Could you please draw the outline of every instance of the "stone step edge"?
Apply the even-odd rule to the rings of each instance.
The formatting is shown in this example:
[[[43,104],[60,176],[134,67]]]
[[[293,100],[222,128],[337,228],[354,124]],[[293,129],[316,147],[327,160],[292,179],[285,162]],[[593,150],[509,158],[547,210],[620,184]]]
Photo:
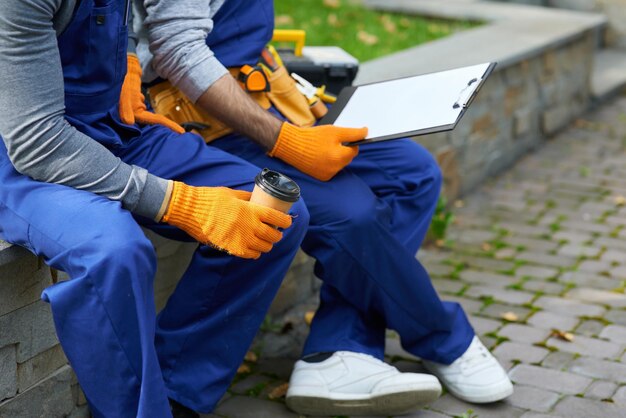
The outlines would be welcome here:
[[[592,78],[591,83],[591,91],[593,103],[598,104],[606,101],[622,93],[626,93],[626,51],[617,49],[612,49],[608,48],[599,50],[594,54]]]

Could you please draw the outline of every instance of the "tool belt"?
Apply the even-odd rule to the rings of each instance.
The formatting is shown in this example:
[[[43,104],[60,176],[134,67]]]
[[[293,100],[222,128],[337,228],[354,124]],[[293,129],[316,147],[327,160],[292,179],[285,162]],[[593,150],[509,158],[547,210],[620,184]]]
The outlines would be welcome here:
[[[181,92],[167,81],[148,88],[148,92],[151,104],[156,113],[161,114],[178,123],[187,129],[193,129],[199,133],[207,143],[233,132],[233,130],[193,103]],[[297,89],[295,80],[289,75],[285,67],[281,66],[268,76],[269,91],[253,92],[248,92],[249,96],[264,109],[268,110],[272,104],[290,123],[297,126],[306,127],[313,126],[316,120],[304,95]],[[240,68],[235,68],[228,69],[232,76],[238,79]]]

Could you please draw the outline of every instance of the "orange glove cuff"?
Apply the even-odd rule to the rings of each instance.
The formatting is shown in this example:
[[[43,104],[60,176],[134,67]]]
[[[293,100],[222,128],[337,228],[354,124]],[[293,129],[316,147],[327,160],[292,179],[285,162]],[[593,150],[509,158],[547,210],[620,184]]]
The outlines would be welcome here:
[[[202,215],[200,209],[212,205],[215,198],[211,190],[204,190],[200,194],[200,189],[189,186],[181,182],[174,182],[169,205],[162,219],[162,221],[179,227],[194,237],[202,233],[202,228],[198,220]]]

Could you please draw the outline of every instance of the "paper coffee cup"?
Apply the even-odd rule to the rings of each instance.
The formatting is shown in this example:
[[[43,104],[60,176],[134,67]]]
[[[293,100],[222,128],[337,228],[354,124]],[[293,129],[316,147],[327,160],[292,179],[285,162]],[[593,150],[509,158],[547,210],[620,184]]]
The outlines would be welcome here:
[[[255,185],[249,202],[269,207],[287,213],[291,207],[300,197],[300,188],[292,179],[276,171],[265,168],[255,177]]]

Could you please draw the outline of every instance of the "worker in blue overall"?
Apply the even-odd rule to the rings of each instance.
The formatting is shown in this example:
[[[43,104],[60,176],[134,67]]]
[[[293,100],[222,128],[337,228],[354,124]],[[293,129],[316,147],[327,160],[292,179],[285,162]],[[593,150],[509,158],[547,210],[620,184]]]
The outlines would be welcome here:
[[[128,16],[130,0],[3,0],[0,5],[0,136],[0,238],[30,250],[53,268],[65,271],[71,277],[44,290],[42,298],[50,304],[58,336],[95,418],[171,418],[172,412],[169,399],[200,406],[215,405],[236,372],[305,234],[309,216],[303,201],[295,203],[288,214],[249,202],[254,177],[261,169],[214,147],[207,147],[200,136],[182,133],[182,127],[139,106],[132,109],[132,121],[122,121],[118,102],[138,102],[124,98],[125,94],[143,102],[138,86],[123,84],[127,63]],[[153,286],[156,264],[155,251],[140,225],[175,239],[199,242],[189,266],[169,301],[156,319]]]
[[[299,183],[310,214],[310,224],[301,248],[316,259],[315,273],[323,282],[319,303],[301,359],[295,364],[286,398],[288,406],[296,412],[315,415],[391,415],[411,403],[431,400],[436,389],[432,382],[399,375],[391,385],[387,379],[397,371],[383,362],[386,328],[398,331],[403,349],[423,359],[423,363],[453,395],[470,402],[482,403],[498,401],[512,394],[512,385],[502,367],[478,339],[459,304],[440,301],[428,275],[415,256],[426,234],[441,188],[441,173],[434,159],[423,147],[408,139],[383,142],[359,147],[345,147],[343,143],[364,139],[367,129],[347,131],[333,126],[314,126],[317,119],[283,67],[263,70],[269,81],[269,91],[246,84],[273,34],[274,13],[272,0],[136,0],[135,30],[139,35],[138,53],[154,110],[197,129],[209,144],[258,165],[282,171]]]

